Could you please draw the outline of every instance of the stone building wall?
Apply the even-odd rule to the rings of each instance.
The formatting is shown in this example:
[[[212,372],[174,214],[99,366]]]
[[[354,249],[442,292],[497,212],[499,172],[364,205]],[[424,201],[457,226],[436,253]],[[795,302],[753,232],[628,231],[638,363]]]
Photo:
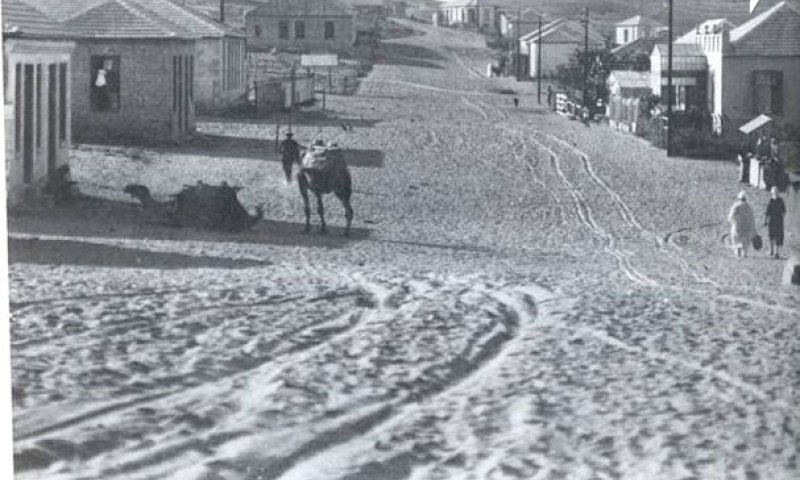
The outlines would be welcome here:
[[[79,40],[72,56],[72,125],[75,142],[107,142],[120,141],[146,143],[180,140],[185,134],[176,127],[174,65],[175,56],[195,56],[195,42],[190,40],[123,40]],[[120,61],[120,95],[119,108],[111,111],[98,111],[92,108],[91,97],[92,83],[91,56],[118,56]],[[194,130],[194,115],[190,113],[188,121],[190,131]]]

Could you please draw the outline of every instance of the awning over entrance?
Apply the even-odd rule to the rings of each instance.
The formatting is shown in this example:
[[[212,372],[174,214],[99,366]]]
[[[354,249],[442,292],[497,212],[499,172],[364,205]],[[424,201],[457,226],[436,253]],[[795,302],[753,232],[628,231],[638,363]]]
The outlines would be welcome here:
[[[751,120],[739,128],[740,131],[745,134],[749,134],[761,128],[771,122],[772,122],[772,118],[766,115],[762,114],[757,117]]]

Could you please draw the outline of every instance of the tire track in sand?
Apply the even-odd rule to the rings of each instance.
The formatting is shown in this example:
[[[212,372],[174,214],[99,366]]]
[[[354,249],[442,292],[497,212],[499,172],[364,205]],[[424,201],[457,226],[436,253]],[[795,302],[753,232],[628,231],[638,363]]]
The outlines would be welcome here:
[[[616,248],[616,238],[604,230],[595,219],[589,204],[578,187],[570,180],[561,167],[561,157],[540,141],[529,138],[550,156],[550,164],[567,189],[572,199],[577,216],[581,224],[591,232],[594,236],[602,241],[604,246],[604,251],[614,258],[618,266],[624,275],[635,284],[650,287],[656,287],[661,284],[637,270],[626,256]]]
[[[541,132],[536,132],[560,145],[565,149],[577,155],[583,164],[583,168],[591,180],[611,197],[612,203],[625,223],[640,233],[643,237],[652,240],[656,249],[676,262],[683,273],[692,277],[696,282],[720,288],[721,286],[709,277],[701,274],[692,269],[685,258],[669,248],[669,243],[653,232],[642,225],[630,207],[623,199],[619,193],[615,190],[595,172],[590,157],[586,153],[557,136]]]

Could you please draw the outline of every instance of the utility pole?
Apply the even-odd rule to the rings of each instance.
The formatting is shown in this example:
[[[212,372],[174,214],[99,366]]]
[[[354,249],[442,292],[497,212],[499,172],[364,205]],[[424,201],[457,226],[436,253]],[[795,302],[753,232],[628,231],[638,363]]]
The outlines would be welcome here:
[[[223,23],[225,22],[225,0],[220,0],[219,10],[220,14],[220,22]]]
[[[516,80],[519,81],[520,79],[521,61],[520,42],[521,38],[520,25],[520,16],[521,8],[518,6],[515,31],[516,35],[516,57],[515,61],[516,69]]]
[[[585,11],[583,20],[584,26],[584,61],[583,84],[583,106],[586,107],[588,99],[588,86],[587,82],[588,76],[588,59],[589,51],[588,53],[589,13],[589,8],[585,6]]]
[[[668,57],[667,74],[668,78],[667,83],[667,128],[666,149],[666,153],[668,157],[672,156],[671,142],[672,132],[672,117],[673,95],[673,77],[672,79],[673,70],[673,1],[669,0],[668,27]]]
[[[542,42],[542,17],[543,16],[539,15],[538,20],[538,28],[537,51],[537,100],[538,104],[541,104],[542,71],[541,68]]]

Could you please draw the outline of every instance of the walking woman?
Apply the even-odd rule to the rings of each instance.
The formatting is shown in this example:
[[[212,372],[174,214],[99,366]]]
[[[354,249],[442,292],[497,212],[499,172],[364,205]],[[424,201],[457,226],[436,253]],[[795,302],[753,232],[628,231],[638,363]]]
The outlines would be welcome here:
[[[747,252],[753,238],[756,234],[754,213],[747,200],[746,192],[742,191],[737,196],[737,200],[732,207],[728,215],[728,220],[731,224],[731,231],[730,236],[732,245],[735,249],[738,257],[747,257]]]
[[[786,213],[786,207],[784,202],[778,193],[778,188],[773,186],[771,190],[772,197],[767,206],[765,217],[765,226],[767,226],[770,243],[770,255],[776,259],[780,259],[780,249],[783,244],[784,236],[784,217]]]

